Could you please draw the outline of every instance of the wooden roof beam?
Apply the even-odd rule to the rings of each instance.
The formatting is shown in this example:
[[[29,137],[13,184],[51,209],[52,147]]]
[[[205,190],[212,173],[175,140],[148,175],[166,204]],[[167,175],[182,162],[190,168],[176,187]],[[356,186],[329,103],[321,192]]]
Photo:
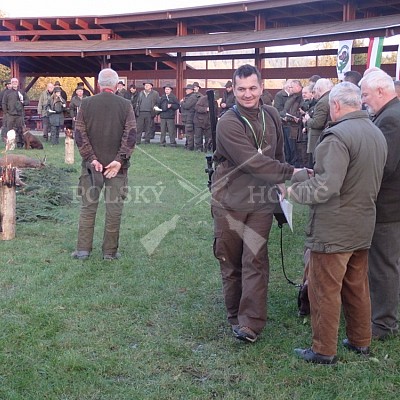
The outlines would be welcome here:
[[[34,35],[47,36],[51,36],[55,35],[59,36],[64,35],[62,36],[69,35],[104,35],[102,34],[111,35],[113,32],[109,29],[91,29],[85,30],[72,29],[68,30],[54,30],[48,31],[42,30],[20,31],[22,30],[8,31],[0,31],[0,37],[9,36],[29,36]]]
[[[20,22],[20,26],[28,30],[33,30],[33,24],[25,20],[21,20]]]
[[[89,27],[89,26],[88,22],[81,18],[76,18],[75,20],[75,24],[81,28],[84,29],[88,29]]]
[[[43,19],[38,19],[38,25],[44,29],[47,30],[52,30],[52,28],[51,24],[47,21]]]
[[[16,25],[14,24],[9,21],[5,20],[3,20],[2,23],[3,26],[11,31],[15,31],[16,29]]]
[[[71,28],[70,29],[70,24],[64,20],[60,19],[56,19],[56,25],[60,27],[65,30],[70,30]]]
[[[176,62],[168,61],[162,61],[162,63],[166,65],[175,70],[177,69],[177,67]],[[166,54],[154,53],[153,53],[148,54],[152,57],[157,58],[168,56]]]

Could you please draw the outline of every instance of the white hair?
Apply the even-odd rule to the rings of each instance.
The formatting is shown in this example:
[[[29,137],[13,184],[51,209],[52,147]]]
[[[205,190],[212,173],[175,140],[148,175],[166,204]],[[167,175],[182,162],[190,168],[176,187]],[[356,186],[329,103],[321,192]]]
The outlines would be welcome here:
[[[332,89],[334,85],[332,81],[330,79],[324,78],[320,78],[322,79],[318,79],[314,86],[313,90],[316,91],[318,91],[321,95]]]
[[[100,87],[111,88],[115,88],[118,82],[119,78],[117,72],[110,68],[106,68],[102,70],[101,70],[98,76],[98,83]]]
[[[340,104],[354,108],[361,109],[362,104],[361,97],[361,91],[359,87],[354,84],[350,82],[345,81],[334,86],[331,90],[329,94],[329,102],[332,103],[336,101]]]
[[[373,90],[377,90],[379,88],[385,89],[386,91],[395,93],[395,91],[393,79],[385,72],[381,70],[372,71],[365,75],[361,80],[359,84],[360,86],[364,84],[369,88]]]

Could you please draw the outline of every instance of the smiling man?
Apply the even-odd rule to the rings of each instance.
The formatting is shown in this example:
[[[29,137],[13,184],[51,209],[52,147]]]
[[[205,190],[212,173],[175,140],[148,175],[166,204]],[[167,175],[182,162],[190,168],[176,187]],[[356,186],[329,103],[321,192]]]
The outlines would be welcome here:
[[[267,244],[277,198],[277,184],[284,194],[284,182],[291,178],[295,169],[285,162],[283,147],[283,134],[279,115],[275,107],[263,106],[260,100],[263,89],[260,72],[252,65],[243,65],[236,70],[233,76],[233,89],[237,103],[218,120],[214,159],[216,166],[212,184],[212,213],[214,220],[214,253],[220,265],[227,316],[235,337],[246,342],[255,342],[265,325],[267,316],[266,305],[269,266]]]

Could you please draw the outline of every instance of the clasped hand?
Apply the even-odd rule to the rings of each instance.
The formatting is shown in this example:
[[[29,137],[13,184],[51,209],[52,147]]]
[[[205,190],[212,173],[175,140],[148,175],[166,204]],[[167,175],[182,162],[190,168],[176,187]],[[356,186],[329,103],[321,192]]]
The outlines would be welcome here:
[[[93,160],[91,164],[92,164],[97,172],[102,172],[105,177],[109,179],[115,177],[118,173],[121,167],[121,163],[115,160],[108,164],[107,166],[103,167],[103,165],[97,160]]]

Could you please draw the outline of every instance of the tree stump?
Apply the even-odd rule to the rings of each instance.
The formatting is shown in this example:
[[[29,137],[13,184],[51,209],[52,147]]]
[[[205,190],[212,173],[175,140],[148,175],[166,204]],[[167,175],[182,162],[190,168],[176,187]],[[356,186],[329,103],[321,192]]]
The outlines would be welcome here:
[[[68,136],[66,136],[65,139],[65,163],[68,164],[74,164],[74,139]]]
[[[0,167],[0,240],[11,240],[15,238],[16,224],[16,181],[17,173],[15,167]]]

